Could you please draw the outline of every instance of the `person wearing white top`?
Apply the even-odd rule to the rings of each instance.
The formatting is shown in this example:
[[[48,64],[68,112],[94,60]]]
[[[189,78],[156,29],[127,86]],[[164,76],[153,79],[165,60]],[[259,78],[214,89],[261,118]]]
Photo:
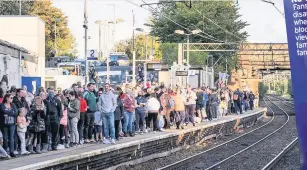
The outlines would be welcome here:
[[[160,107],[160,103],[159,102],[155,97],[155,93],[153,91],[151,94],[150,92],[150,97],[147,101],[146,106],[146,110],[148,113],[148,115],[146,123],[146,127],[149,128],[150,126],[151,120],[153,120],[153,130],[154,132],[158,130],[157,123],[157,118],[159,111]]]
[[[194,124],[192,125],[195,126],[195,117],[196,101],[197,97],[195,93],[192,89],[190,85],[188,85],[187,90],[186,98],[187,100],[185,104],[186,106],[186,126],[190,121]]]

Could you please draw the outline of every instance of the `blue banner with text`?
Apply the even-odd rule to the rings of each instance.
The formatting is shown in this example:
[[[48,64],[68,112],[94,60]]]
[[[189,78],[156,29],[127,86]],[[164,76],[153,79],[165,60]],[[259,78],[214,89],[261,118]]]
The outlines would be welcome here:
[[[307,73],[307,0],[284,0],[284,5],[286,22],[288,43],[291,71],[292,82],[292,86],[294,97],[296,119],[299,141],[300,146],[301,158],[303,165],[302,169],[307,170],[307,162],[306,158],[307,154],[307,77],[305,77]]]

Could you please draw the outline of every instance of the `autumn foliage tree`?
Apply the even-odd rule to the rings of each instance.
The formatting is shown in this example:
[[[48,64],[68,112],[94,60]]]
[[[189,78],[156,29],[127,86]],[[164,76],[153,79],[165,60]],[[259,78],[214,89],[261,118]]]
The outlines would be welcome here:
[[[150,36],[143,34],[138,34],[135,38],[135,43],[136,59],[139,60],[145,60],[146,58],[146,41],[147,43],[147,54],[148,60],[151,53],[151,49],[155,50],[154,51],[154,58],[155,60],[159,60],[162,58],[162,54],[159,47],[160,47],[160,45],[158,41],[157,43],[157,38],[153,38]],[[133,39],[131,38],[132,39],[123,40],[119,42],[116,44],[115,45],[113,50],[116,51],[120,52],[124,52],[128,55],[129,59],[132,59],[133,51]]]
[[[36,0],[32,1],[22,1],[22,8],[21,14],[24,15],[38,16],[45,21],[45,49],[46,54],[45,54],[47,58],[51,56],[53,51],[57,51],[57,56],[64,55],[74,57],[76,54],[76,46],[75,39],[72,35],[68,26],[68,19],[61,10],[53,6],[51,0]],[[0,1],[0,15],[19,15],[19,1]],[[56,24],[56,37],[55,34],[55,22]],[[56,48],[55,45],[55,36],[56,38]]]

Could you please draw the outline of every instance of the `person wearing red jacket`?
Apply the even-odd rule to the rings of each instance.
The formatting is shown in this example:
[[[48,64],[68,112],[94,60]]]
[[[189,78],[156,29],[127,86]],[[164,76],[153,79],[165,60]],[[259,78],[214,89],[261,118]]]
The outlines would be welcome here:
[[[83,97],[83,95],[81,91],[79,91],[78,94],[78,96],[80,100],[80,120],[78,122],[78,126],[79,140],[79,144],[82,145],[83,145],[84,141],[83,134],[84,128],[84,124],[85,114],[87,110],[87,106],[88,108],[86,101]]]

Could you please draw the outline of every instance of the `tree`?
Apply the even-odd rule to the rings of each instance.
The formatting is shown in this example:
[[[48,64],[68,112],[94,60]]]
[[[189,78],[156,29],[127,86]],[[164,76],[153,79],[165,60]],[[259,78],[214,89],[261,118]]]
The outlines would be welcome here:
[[[268,88],[263,82],[259,82],[258,89],[259,94],[259,98],[262,99],[265,95],[266,93],[267,95]]]
[[[14,0],[16,1],[0,1],[0,15],[19,15],[20,3],[18,0]],[[33,1],[23,1],[21,4],[22,4],[21,9],[21,15],[27,15],[28,13],[28,12],[33,4]]]
[[[151,49],[155,50],[154,51],[154,58],[155,60],[159,60],[162,58],[162,54],[160,50],[159,49],[160,45],[157,41],[156,42],[157,38],[153,38],[144,34],[138,34],[135,39],[136,57],[137,60],[145,60],[146,58],[146,39],[147,41],[147,54],[148,60],[150,55]],[[124,52],[128,55],[129,59],[132,59],[133,51],[133,38],[127,40],[123,40],[116,44],[115,45],[113,50],[120,52]]]
[[[51,52],[56,50],[58,55],[75,56],[77,51],[76,50],[76,46],[75,39],[72,35],[68,26],[68,19],[61,10],[53,6],[51,0],[35,0],[30,2],[26,1],[22,2],[22,15],[28,15],[37,16],[41,18],[41,19],[45,21],[45,45],[46,47],[45,54],[47,58],[51,56]],[[0,2],[0,15],[19,15],[19,1],[6,1],[4,2]],[[55,46],[55,22],[57,27],[56,32],[56,44],[57,48]]]
[[[290,78],[288,81],[288,93],[293,99],[293,94],[292,85],[292,81]]]
[[[160,49],[162,53],[162,57],[163,63],[170,65],[174,64],[173,63],[173,62],[177,62],[178,58],[178,44],[176,43],[161,43],[160,48]],[[189,57],[190,55],[190,62],[189,60],[190,65],[203,65],[207,62],[206,61],[205,59],[208,54],[205,52],[190,52]],[[185,55],[186,56],[187,56],[186,52]]]
[[[168,3],[163,4],[157,7],[157,10],[152,10],[152,16],[149,21],[148,26],[152,28],[151,34],[158,37],[162,43],[186,43],[186,35],[180,35],[175,33],[175,30],[183,30],[187,33],[192,33],[188,31],[199,29],[203,32],[198,35],[190,35],[190,42],[208,43],[227,42],[237,42],[244,41],[248,35],[246,31],[242,31],[248,24],[240,19],[241,16],[238,12],[239,8],[231,2],[211,1],[192,1],[192,8],[187,7],[186,5],[180,2]],[[214,56],[214,60],[217,61],[220,56],[222,56],[215,68],[217,74],[220,69],[225,70],[226,60],[226,56],[228,59],[228,69],[231,70],[237,66],[237,57],[235,52],[209,52]],[[198,59],[194,59],[193,52],[190,56],[190,61],[196,60],[195,63],[203,63],[206,59],[209,53],[205,53],[194,56]],[[164,59],[168,56],[163,56],[163,59],[168,61],[172,59]],[[180,23],[185,29],[175,23]]]

